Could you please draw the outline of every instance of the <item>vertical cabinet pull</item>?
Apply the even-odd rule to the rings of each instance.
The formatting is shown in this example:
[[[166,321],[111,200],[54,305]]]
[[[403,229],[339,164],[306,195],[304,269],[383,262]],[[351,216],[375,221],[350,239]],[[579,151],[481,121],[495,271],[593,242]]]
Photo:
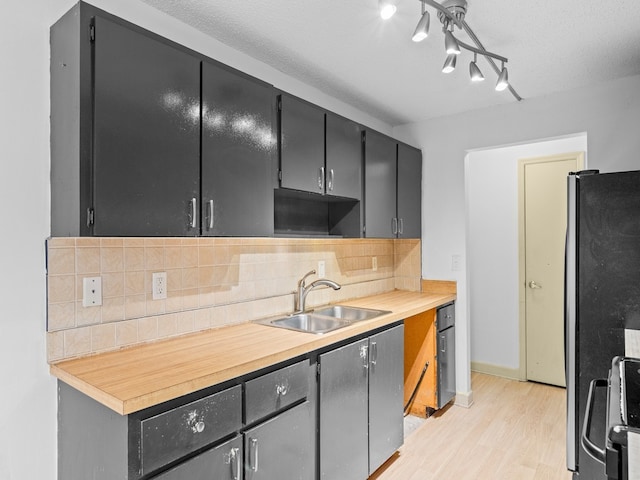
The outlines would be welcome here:
[[[327,187],[328,187],[328,191],[333,191],[334,187],[334,170],[333,168],[329,170],[329,177]]]
[[[229,453],[229,454],[224,456],[225,462],[231,466],[231,475],[232,480],[240,480],[239,474],[241,467],[241,457],[239,453],[239,448],[232,448]]]
[[[377,346],[377,342],[373,341],[375,342],[371,342],[371,363],[374,367],[377,363],[377,355],[378,351]]]
[[[440,336],[441,340],[441,344],[442,346],[441,351],[442,353],[446,353],[446,348],[445,335],[442,335]]]
[[[250,438],[249,443],[249,467],[251,471],[256,472],[258,471],[258,439]]]
[[[369,368],[368,351],[368,345],[364,345],[360,347],[360,358],[361,358],[363,362],[363,366],[364,370]]]
[[[197,224],[197,218],[196,220],[197,214],[197,208],[196,199],[194,196],[191,200],[191,210],[190,227],[192,228],[196,228]]]
[[[208,228],[209,230],[213,229],[214,221],[214,202],[212,198],[208,203]]]
[[[397,235],[398,231],[398,219],[394,217],[393,219],[392,217],[392,233],[395,235]]]
[[[398,232],[401,236],[403,233],[403,218],[399,218],[401,219],[398,219],[399,225],[399,232]]]
[[[321,192],[324,188],[325,167],[320,167],[318,177],[318,187]]]

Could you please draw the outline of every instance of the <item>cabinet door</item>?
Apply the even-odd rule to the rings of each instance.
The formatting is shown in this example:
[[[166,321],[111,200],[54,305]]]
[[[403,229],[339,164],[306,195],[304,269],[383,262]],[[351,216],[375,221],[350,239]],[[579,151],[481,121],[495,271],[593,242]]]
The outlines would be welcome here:
[[[201,170],[202,192],[202,235],[225,236],[271,236],[273,232],[273,170],[277,144],[276,133],[276,95],[271,86],[245,75],[204,61],[202,67],[202,163]]]
[[[282,177],[280,187],[309,192],[324,193],[324,111],[306,102],[287,95],[280,95],[280,168]]]
[[[422,177],[422,156],[421,151],[407,145],[398,143],[397,190],[398,238],[421,238],[421,207],[422,197],[421,193]]]
[[[360,126],[354,122],[334,114],[326,113],[326,195],[345,197],[356,199],[361,199],[362,195],[362,143]]]
[[[194,235],[198,233],[197,208],[199,201],[200,85],[200,60],[186,53],[155,39],[100,17],[95,17],[94,69],[93,75],[94,87],[93,200],[94,216],[93,234],[105,236],[157,236]]]
[[[377,469],[402,445],[404,436],[403,417],[404,367],[404,325],[400,325],[370,337],[369,411],[369,475]]]
[[[153,480],[209,480],[213,479],[220,480],[240,480],[242,473],[242,443],[241,436],[238,436],[210,450],[206,451],[187,461],[153,478]]]
[[[397,233],[396,204],[396,142],[392,139],[376,132],[368,130],[366,133],[365,148],[365,236],[369,238],[395,238]]]
[[[455,327],[450,327],[438,332],[438,341],[437,339],[438,349],[437,355],[438,363],[438,369],[437,373],[438,379],[438,386],[437,390],[438,402],[438,408],[442,408],[455,397],[456,393],[455,358]]]
[[[322,480],[361,480],[368,477],[368,358],[369,341],[365,339],[319,355],[320,371],[320,472]]]
[[[244,436],[245,452],[245,473],[244,480],[314,480],[315,474],[314,449],[313,451],[314,420],[311,414],[310,403],[307,401],[247,431]]]

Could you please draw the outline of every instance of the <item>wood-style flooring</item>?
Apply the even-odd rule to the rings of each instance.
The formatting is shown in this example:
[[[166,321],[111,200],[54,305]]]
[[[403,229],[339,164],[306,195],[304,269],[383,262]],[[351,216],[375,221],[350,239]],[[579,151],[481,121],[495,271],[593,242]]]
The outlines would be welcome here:
[[[520,382],[483,374],[472,373],[473,405],[469,408],[450,406],[435,414],[416,430],[409,434],[403,447],[370,478],[377,480],[546,480],[571,480],[571,473],[566,470],[565,461],[566,440],[565,427],[565,389],[529,382]]]

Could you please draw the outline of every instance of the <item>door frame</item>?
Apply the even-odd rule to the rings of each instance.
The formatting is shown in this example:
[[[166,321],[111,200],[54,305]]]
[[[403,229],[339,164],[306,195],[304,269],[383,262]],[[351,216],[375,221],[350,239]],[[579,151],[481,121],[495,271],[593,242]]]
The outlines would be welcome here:
[[[518,375],[520,381],[527,381],[527,364],[526,355],[527,351],[526,336],[526,259],[525,251],[526,247],[525,236],[525,166],[529,164],[554,162],[570,160],[576,160],[578,166],[577,171],[585,169],[585,151],[577,151],[559,154],[518,159],[518,251],[519,263],[518,267],[519,273],[519,363]]]

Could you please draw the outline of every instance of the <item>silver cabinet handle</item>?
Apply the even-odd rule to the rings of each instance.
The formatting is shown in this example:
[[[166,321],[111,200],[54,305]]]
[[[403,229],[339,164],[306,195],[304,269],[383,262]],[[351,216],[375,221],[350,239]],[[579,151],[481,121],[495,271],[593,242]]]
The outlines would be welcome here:
[[[443,335],[440,336],[442,343],[442,347],[441,351],[442,353],[446,353],[446,347],[445,336]]]
[[[541,289],[542,287],[542,286],[538,284],[534,281],[533,280],[529,282],[529,287],[533,289]]]
[[[399,232],[398,232],[401,236],[403,233],[403,218],[400,218],[399,221]]]
[[[369,368],[368,359],[368,345],[364,345],[360,347],[360,357],[363,361],[363,366],[364,370]]]
[[[208,228],[209,230],[213,229],[214,221],[214,202],[212,198],[208,203]]]
[[[397,235],[398,231],[398,219],[394,217],[393,219],[392,217],[392,233],[395,235]]]
[[[190,224],[191,228],[196,228],[197,224],[197,220],[196,218],[197,214],[197,210],[196,199],[194,196],[191,201],[191,215]]]
[[[324,188],[325,167],[320,167],[318,177],[318,187],[321,192]]]
[[[378,351],[377,346],[377,342],[371,342],[371,364],[375,366],[377,363],[377,355]]]
[[[250,438],[249,443],[249,467],[251,471],[256,472],[258,471],[258,439],[254,438]]]
[[[333,168],[329,170],[328,189],[329,191],[333,191],[334,187],[334,170]]]
[[[280,384],[276,386],[276,392],[278,396],[285,396],[288,392],[289,384],[287,380]]]
[[[241,466],[241,457],[239,454],[239,448],[230,448],[229,454],[225,454],[224,459],[226,464],[231,465],[231,470],[232,480],[239,480],[239,474]]]

